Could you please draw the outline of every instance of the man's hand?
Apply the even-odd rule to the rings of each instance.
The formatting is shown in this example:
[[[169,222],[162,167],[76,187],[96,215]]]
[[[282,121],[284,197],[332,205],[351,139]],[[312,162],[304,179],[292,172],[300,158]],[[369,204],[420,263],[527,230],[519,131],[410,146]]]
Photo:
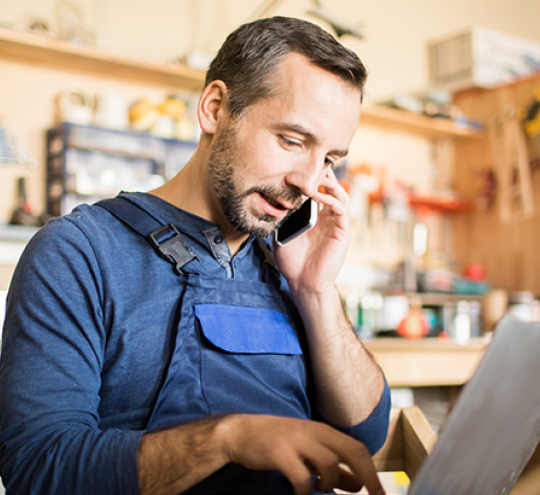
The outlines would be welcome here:
[[[142,495],[176,495],[190,488],[230,462],[234,462],[254,470],[278,470],[291,482],[297,495],[310,495],[314,488],[312,474],[317,477],[315,488],[321,490],[339,488],[350,491],[358,491],[365,485],[370,495],[383,495],[384,493],[369,453],[364,445],[324,424],[307,420],[263,415],[235,414],[222,417],[202,420],[143,436],[138,457],[139,478]]]
[[[341,267],[350,241],[350,228],[348,212],[349,197],[343,187],[338,183],[332,170],[330,168],[320,185],[325,188],[325,193],[318,192],[311,199],[324,206],[319,212],[317,225],[312,229],[285,246],[275,245],[275,257],[281,274],[286,278],[293,295],[300,291],[323,293],[334,288],[334,282]]]
[[[380,495],[384,494],[369,452],[363,444],[325,424],[306,420],[259,415],[234,415],[227,420],[232,426],[233,433],[228,444],[228,457],[232,461],[254,470],[279,470],[290,481],[297,495],[310,495],[314,488],[312,474],[317,477],[315,488],[324,491],[340,488],[349,491],[358,491],[365,485],[370,495]]]

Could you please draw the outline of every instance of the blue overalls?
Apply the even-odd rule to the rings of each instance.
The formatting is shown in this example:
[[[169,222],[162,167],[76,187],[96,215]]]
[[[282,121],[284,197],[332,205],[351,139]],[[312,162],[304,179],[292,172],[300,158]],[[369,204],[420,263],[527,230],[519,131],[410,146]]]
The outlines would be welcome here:
[[[159,254],[174,264],[179,276],[187,277],[187,284],[179,305],[178,327],[175,346],[166,377],[147,427],[148,431],[164,428],[196,419],[230,413],[260,413],[311,419],[310,390],[306,347],[302,322],[292,302],[280,288],[280,276],[268,262],[264,270],[263,281],[209,278],[204,272],[204,268],[172,225],[162,226],[135,204],[124,198],[116,198],[99,203],[136,231],[149,238]],[[185,493],[191,495],[277,495],[294,494],[289,482],[278,472],[256,472],[235,464],[229,464]],[[269,260],[269,249],[260,243],[257,248],[262,256]]]

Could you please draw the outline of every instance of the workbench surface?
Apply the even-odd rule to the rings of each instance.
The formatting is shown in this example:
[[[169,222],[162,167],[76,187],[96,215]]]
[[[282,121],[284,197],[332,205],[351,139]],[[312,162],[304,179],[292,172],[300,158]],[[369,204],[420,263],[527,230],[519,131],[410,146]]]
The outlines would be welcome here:
[[[473,374],[483,354],[488,342],[485,338],[473,338],[466,344],[460,344],[447,340],[442,340],[431,338],[412,340],[401,338],[377,338],[364,342],[365,347],[371,352],[385,373],[390,387],[452,386],[463,385]]]

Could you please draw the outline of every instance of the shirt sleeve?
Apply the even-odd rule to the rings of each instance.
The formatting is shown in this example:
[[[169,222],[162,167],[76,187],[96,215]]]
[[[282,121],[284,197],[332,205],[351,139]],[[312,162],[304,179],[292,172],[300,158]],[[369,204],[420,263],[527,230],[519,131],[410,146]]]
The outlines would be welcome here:
[[[101,430],[99,426],[100,378],[106,339],[102,310],[103,294],[100,272],[92,247],[78,227],[64,218],[51,221],[28,244],[15,271],[8,295],[0,364],[0,471],[7,493],[71,495],[139,493],[136,459],[139,442],[143,432],[114,429]]]
[[[388,384],[385,379],[385,386],[379,402],[369,417],[362,422],[354,426],[349,427],[337,426],[333,426],[337,429],[349,435],[362,442],[367,448],[372,456],[382,447],[386,440],[388,432],[389,421],[391,406],[391,396]]]

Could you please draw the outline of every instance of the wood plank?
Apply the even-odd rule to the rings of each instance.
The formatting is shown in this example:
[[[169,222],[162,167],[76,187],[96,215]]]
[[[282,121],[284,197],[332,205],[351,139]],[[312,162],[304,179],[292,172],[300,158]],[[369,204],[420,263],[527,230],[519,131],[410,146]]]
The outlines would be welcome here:
[[[434,339],[409,340],[405,339],[389,338],[385,339],[376,339],[364,342],[365,347],[370,351],[383,370],[390,387],[451,386],[465,384],[475,371],[487,345],[484,339],[473,339],[466,345]]]
[[[115,55],[104,51],[92,48],[75,46],[55,38],[26,32],[0,28],[0,57],[9,60],[13,60],[28,63],[34,66],[44,66],[57,68],[70,71],[76,70],[91,73],[98,76],[113,77],[142,82],[147,82],[176,87],[192,91],[201,90],[204,83],[205,72],[185,66],[174,67]]]
[[[420,465],[432,450],[436,440],[436,435],[421,410],[417,407],[409,407],[404,409],[394,408],[391,411],[389,428],[386,442],[372,459],[378,472],[391,472],[404,471],[411,480],[415,477]],[[336,493],[350,493],[336,488]],[[368,493],[364,487],[358,494]]]
[[[404,471],[410,479],[414,478],[420,466],[424,460],[431,452],[436,442],[437,437],[431,426],[420,409],[416,406],[401,409],[393,408],[391,412],[388,435],[385,443],[378,453],[372,458],[378,472]]]
[[[482,193],[482,174],[488,170],[495,170],[498,182],[497,191],[491,206],[485,209],[478,208],[451,219],[454,235],[456,262],[462,266],[468,263],[479,262],[484,264],[492,287],[515,291],[528,290],[540,294],[540,259],[537,252],[540,241],[540,231],[537,227],[540,216],[538,211],[530,218],[526,219],[516,213],[521,209],[519,204],[512,201],[510,206],[513,213],[510,223],[504,223],[501,218],[501,189],[502,177],[496,163],[497,159],[490,146],[490,142],[488,138],[477,140],[456,140],[456,159],[455,188],[461,196],[474,200]],[[487,122],[493,122],[496,117],[502,116],[508,103],[515,105],[519,114],[531,104],[534,90],[540,85],[540,76],[536,76],[497,89],[464,92],[457,94],[455,104],[466,114],[472,118]],[[537,169],[533,169],[532,180],[532,189],[535,202],[540,203],[540,174]],[[527,149],[531,159],[539,156],[539,151],[530,138]]]
[[[373,458],[377,471],[382,472],[404,471],[403,444],[404,439],[403,436],[401,409],[393,408],[391,412],[388,433],[386,442]]]
[[[99,76],[112,77],[171,86],[195,91],[201,90],[204,84],[205,72],[185,66],[174,67],[115,55],[108,52],[92,48],[75,46],[53,37],[4,28],[0,28],[0,58],[22,62],[37,66],[57,67],[63,70],[88,72]],[[360,125],[369,125],[431,137],[450,136],[475,140],[484,134],[467,128],[462,128],[447,119],[434,119],[412,113],[381,106],[367,106],[363,109]]]
[[[470,352],[474,353],[484,350],[487,344],[485,338],[481,337],[471,338],[467,344],[460,344],[454,341],[435,338],[409,339],[397,337],[384,337],[367,340],[362,343],[372,352],[380,352],[393,351],[408,352],[421,351],[425,352],[440,351],[450,353],[455,352],[459,353],[466,352]]]
[[[403,450],[404,466],[404,470],[410,479],[414,479],[424,460],[431,452],[438,438],[424,415],[419,408],[415,407],[403,408],[401,413],[402,419],[403,440],[404,452]]]
[[[478,139],[483,137],[483,132],[471,130],[472,129],[459,127],[449,120],[440,118],[431,118],[405,111],[377,105],[368,106],[366,105],[362,110],[360,125],[376,126],[391,130],[402,131],[429,137],[453,136],[453,137],[469,139]]]

